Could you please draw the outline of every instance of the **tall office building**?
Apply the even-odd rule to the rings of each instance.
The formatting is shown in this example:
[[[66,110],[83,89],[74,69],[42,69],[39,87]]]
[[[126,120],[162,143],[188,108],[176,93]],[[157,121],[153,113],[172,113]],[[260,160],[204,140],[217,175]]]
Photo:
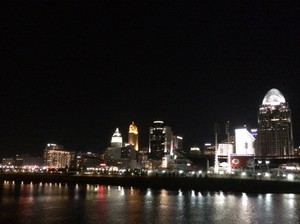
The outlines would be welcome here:
[[[128,141],[129,144],[133,145],[135,150],[138,151],[138,146],[139,148],[138,141],[138,129],[136,125],[135,125],[133,121],[129,126]]]
[[[120,133],[118,128],[117,127],[111,139],[111,147],[122,147],[123,142],[122,138],[121,133]]]
[[[264,98],[262,104],[259,108],[258,117],[257,142],[257,150],[256,154],[263,156],[280,156],[293,155],[293,135],[292,130],[291,111],[288,104],[280,91],[276,89],[272,89],[267,92]]]
[[[116,128],[115,132],[114,133],[111,138],[111,146],[107,148],[105,152],[104,153],[104,158],[105,160],[107,165],[112,166],[118,165],[117,164],[119,159],[120,161],[121,157],[121,149],[123,145],[123,141],[120,131],[119,133],[119,128]]]
[[[171,132],[171,127],[165,126],[163,121],[154,121],[154,122],[151,128],[150,126],[149,133],[149,158],[155,160],[160,160],[166,155],[171,155],[173,154],[174,146],[174,136],[172,130]]]

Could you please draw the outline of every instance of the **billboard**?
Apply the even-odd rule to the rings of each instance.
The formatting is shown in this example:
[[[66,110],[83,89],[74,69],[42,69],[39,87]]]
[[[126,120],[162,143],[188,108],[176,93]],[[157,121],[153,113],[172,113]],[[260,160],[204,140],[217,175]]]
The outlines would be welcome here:
[[[245,155],[231,154],[230,157],[230,165],[231,169],[235,169],[250,168],[254,166],[254,160],[253,155]]]

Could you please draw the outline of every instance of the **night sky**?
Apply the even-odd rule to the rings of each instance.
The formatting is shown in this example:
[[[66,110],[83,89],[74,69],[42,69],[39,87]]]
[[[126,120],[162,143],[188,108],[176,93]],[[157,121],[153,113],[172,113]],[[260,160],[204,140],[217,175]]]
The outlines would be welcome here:
[[[232,125],[231,131],[245,125],[249,128],[256,128],[258,108],[269,89],[276,88],[284,95],[292,111],[295,146],[300,144],[300,84],[299,80],[300,68],[300,3],[295,1],[147,1],[106,1],[102,0],[83,3],[76,1],[9,1],[1,3],[0,24],[1,31],[0,82],[0,156],[11,156],[17,153],[29,153],[33,155],[41,155],[43,149],[48,142],[64,145],[67,150],[100,152],[108,146],[117,126],[126,142],[129,124],[134,121],[139,128],[141,148],[148,146],[148,131],[154,120],[163,120],[167,126],[171,126],[174,133],[183,137],[184,148],[188,149],[194,145],[202,146],[206,142],[214,142],[214,122],[220,123],[220,139],[225,137],[225,123],[229,120]]]

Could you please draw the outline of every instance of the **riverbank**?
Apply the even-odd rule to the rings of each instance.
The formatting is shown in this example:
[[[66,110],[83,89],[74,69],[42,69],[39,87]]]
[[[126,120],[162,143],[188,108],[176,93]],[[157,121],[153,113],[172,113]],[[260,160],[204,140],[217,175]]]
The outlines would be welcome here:
[[[109,185],[114,185],[127,187],[146,188],[150,188],[172,190],[180,189],[183,190],[208,191],[238,192],[253,193],[300,193],[300,181],[294,181],[265,180],[234,178],[206,177],[161,177],[153,176],[149,177],[137,176],[110,176],[88,175],[53,174],[36,174],[28,173],[30,174],[16,173],[0,173],[0,181],[13,181],[26,184],[51,183],[74,184],[86,184]]]

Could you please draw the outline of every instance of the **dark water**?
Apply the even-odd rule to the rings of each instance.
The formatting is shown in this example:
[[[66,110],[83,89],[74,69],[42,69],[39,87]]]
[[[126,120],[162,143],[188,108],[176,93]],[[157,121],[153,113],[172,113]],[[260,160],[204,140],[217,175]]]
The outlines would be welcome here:
[[[241,223],[245,224],[250,223],[278,223],[282,224],[293,223],[300,223],[300,195],[294,194],[260,194],[250,195],[242,193],[237,194],[231,193],[215,192],[175,191],[125,188],[115,186],[93,185],[67,185],[63,186],[59,184],[17,184],[13,182],[5,182],[0,185],[0,223],[40,223],[38,224],[80,223],[84,224],[91,223],[167,223],[220,223],[224,224],[229,223]]]

